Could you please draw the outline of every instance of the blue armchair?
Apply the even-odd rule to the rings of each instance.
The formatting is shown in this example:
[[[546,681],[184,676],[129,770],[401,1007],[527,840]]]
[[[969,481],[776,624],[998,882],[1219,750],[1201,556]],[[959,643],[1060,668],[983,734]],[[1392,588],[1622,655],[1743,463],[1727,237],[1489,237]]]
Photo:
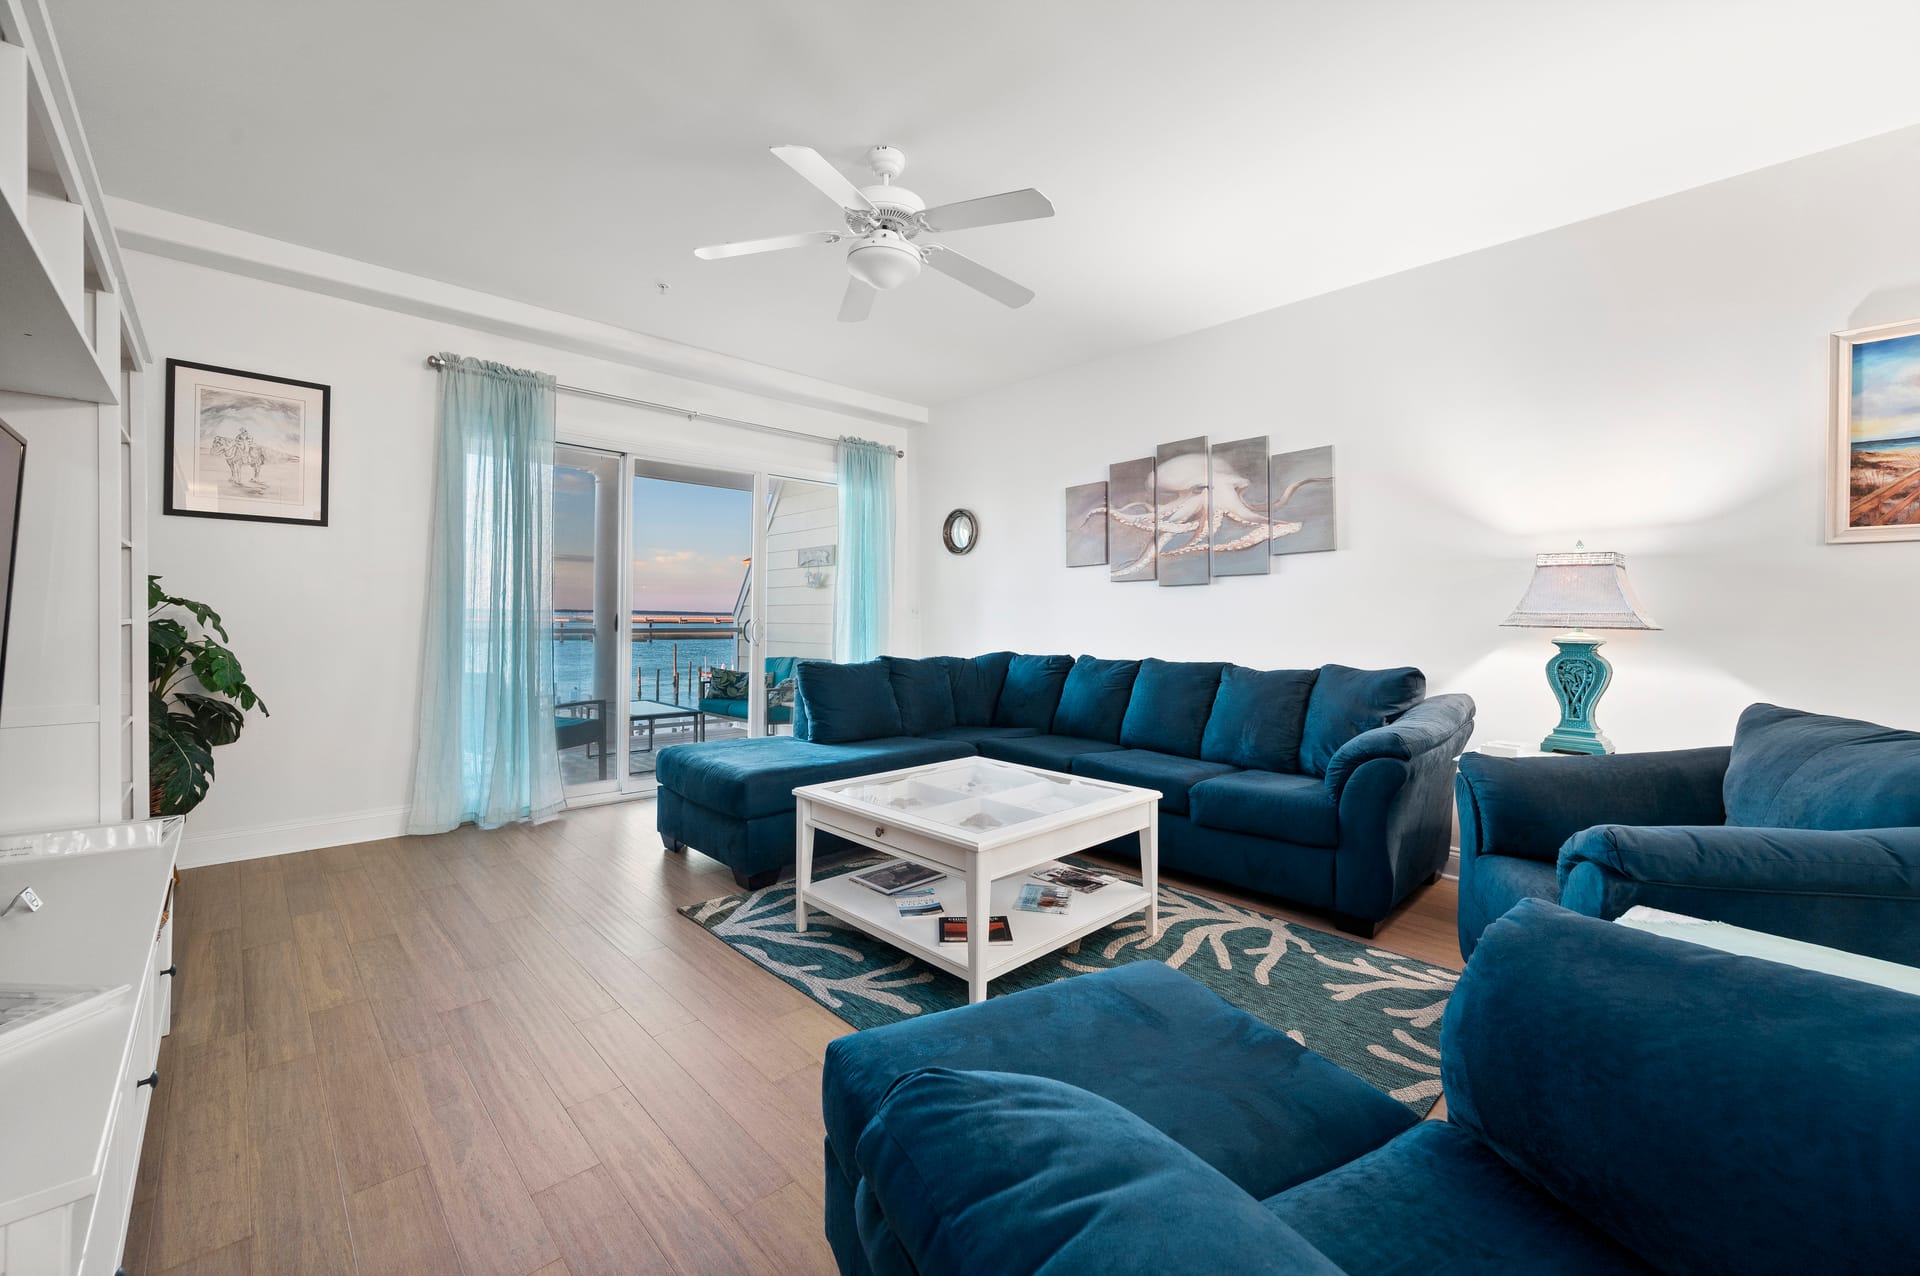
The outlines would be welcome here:
[[[1732,747],[1631,754],[1514,759],[1468,754],[1461,761],[1455,788],[1461,828],[1460,943],[1469,957],[1482,930],[1521,898],[1544,899],[1588,915],[1611,920],[1635,905],[1647,905],[1909,964],[1920,963],[1920,734],[1757,704],[1742,714]]]

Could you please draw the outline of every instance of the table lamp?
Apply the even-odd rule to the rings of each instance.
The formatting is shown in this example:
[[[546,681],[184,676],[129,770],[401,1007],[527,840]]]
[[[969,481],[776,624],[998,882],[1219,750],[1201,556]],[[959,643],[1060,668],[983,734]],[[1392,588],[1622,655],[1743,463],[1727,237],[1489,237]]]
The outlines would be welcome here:
[[[1611,681],[1612,665],[1597,652],[1604,640],[1587,629],[1654,630],[1661,628],[1645,615],[1627,576],[1624,555],[1608,552],[1588,552],[1577,544],[1575,552],[1537,554],[1535,572],[1525,594],[1503,626],[1567,629],[1552,640],[1560,650],[1546,665],[1549,683],[1561,707],[1560,722],[1540,745],[1547,752],[1591,754],[1612,753],[1611,741],[1597,729],[1595,707]]]

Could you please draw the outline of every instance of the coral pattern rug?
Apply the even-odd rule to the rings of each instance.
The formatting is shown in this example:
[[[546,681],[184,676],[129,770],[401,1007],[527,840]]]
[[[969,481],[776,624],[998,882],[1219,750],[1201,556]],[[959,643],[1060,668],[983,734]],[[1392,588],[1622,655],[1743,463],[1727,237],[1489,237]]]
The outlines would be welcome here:
[[[1459,972],[1411,959],[1351,938],[1319,931],[1246,907],[1161,884],[1161,937],[1149,943],[1142,915],[1123,920],[993,981],[990,992],[999,995],[1134,961],[1155,959],[1181,970],[1233,1003],[1424,1115],[1439,1095],[1439,1022]],[[858,1029],[966,1005],[965,983],[813,908],[808,934],[794,931],[794,885],[787,883],[690,905],[679,911],[746,956]],[[880,862],[877,856],[841,862],[820,876],[852,871]]]

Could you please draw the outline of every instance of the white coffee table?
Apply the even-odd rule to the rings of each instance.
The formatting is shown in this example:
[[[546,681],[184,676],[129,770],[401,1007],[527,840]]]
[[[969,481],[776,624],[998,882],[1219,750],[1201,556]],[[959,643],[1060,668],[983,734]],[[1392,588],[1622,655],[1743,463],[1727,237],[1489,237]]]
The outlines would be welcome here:
[[[1699,919],[1638,904],[1616,918],[1616,924],[1738,955],[1755,957],[1920,995],[1920,969],[1802,941],[1751,930],[1716,921]]]
[[[794,789],[797,823],[796,930],[807,931],[809,905],[967,981],[971,1003],[985,1000],[989,981],[1128,915],[1145,911],[1148,933],[1157,938],[1157,791],[979,758],[968,758]],[[937,916],[899,917],[895,899],[854,883],[848,874],[813,880],[815,830],[824,830],[876,850],[937,869],[949,876],[931,885],[947,912],[969,918],[966,948],[939,943]],[[1063,916],[1020,911],[1013,907],[1030,869],[1135,831],[1140,833],[1142,884],[1119,880],[1093,893],[1077,894]],[[988,944],[985,917],[1007,915],[1014,935],[1010,944]]]

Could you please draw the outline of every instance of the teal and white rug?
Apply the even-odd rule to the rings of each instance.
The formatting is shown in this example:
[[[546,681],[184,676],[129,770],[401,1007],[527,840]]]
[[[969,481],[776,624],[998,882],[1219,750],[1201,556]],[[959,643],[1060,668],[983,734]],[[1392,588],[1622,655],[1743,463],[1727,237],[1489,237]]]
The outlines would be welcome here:
[[[1233,1003],[1423,1114],[1440,1094],[1438,1027],[1458,971],[1420,962],[1361,941],[1308,928],[1250,908],[1161,884],[1161,937],[1149,942],[1142,915],[1123,920],[992,982],[991,993],[998,995],[1138,960],[1158,960],[1183,971]],[[680,912],[856,1028],[872,1027],[967,1004],[965,983],[813,909],[808,934],[794,931],[794,885],[789,883],[685,906]],[[878,862],[876,857],[840,863],[821,875],[850,871]]]

